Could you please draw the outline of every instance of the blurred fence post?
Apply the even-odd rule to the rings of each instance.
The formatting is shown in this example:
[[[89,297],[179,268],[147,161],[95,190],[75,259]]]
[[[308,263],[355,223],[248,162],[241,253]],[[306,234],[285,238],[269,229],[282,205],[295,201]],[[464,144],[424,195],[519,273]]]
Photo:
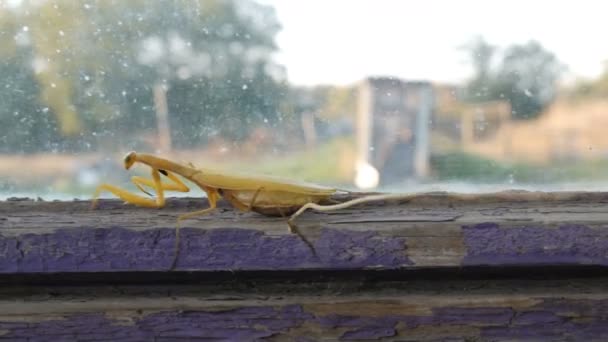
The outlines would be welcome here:
[[[433,99],[431,85],[427,86],[422,86],[420,89],[420,99],[419,108],[416,121],[415,134],[416,139],[415,144],[414,163],[415,173],[417,178],[423,178],[428,176],[429,172],[429,159],[430,152],[429,129],[429,122],[433,105]]]
[[[158,139],[158,148],[162,152],[166,153],[171,151],[171,139],[169,122],[168,113],[168,109],[166,93],[166,85],[161,82],[156,82],[154,86],[154,101],[157,119]]]

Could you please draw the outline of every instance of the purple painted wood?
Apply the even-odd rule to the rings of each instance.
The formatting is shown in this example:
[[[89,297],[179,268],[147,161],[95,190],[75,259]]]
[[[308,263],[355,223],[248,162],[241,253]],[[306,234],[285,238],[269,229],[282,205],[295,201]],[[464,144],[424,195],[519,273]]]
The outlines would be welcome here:
[[[561,279],[548,282],[523,274],[521,279],[507,280],[486,279],[457,281],[452,279],[391,281],[380,284],[350,281],[302,286],[302,279],[278,285],[267,280],[228,289],[230,282],[188,285],[91,285],[28,289],[0,287],[0,341],[52,341],[95,340],[130,341],[216,340],[221,341],[280,340],[298,341],[335,340],[495,341],[582,340],[608,340],[608,283],[605,278]],[[314,246],[316,257],[300,237],[286,232],[284,219],[237,212],[224,206],[212,215],[188,221],[182,229],[176,270],[214,271],[219,270],[387,269],[492,265],[607,265],[608,212],[599,201],[606,201],[605,195],[591,194],[465,197],[442,194],[411,201],[372,204],[332,213],[308,213],[297,220],[302,232]],[[53,278],[52,272],[168,271],[174,256],[176,215],[201,208],[200,200],[170,199],[167,208],[160,210],[142,209],[107,200],[98,211],[88,210],[89,202],[46,202],[18,201],[0,202],[0,274],[46,273],[43,278]]]
[[[215,271],[220,270],[280,270],[313,268],[346,269],[371,267],[397,268],[413,264],[407,257],[405,238],[381,236],[374,232],[354,232],[335,230],[324,230],[315,244],[316,258],[308,246],[295,234],[268,236],[261,231],[233,228],[207,230],[183,228],[181,232],[181,245],[176,269]],[[36,234],[30,233],[12,237],[0,236],[0,273],[73,272],[146,271],[169,270],[174,257],[175,229],[155,229],[136,231],[123,228],[83,228],[58,230],[51,233]]]
[[[472,196],[441,194],[421,195],[418,199],[371,204],[329,213],[309,212],[297,219],[300,229],[313,246],[316,256],[299,236],[287,232],[285,218],[270,218],[254,213],[242,213],[223,205],[214,214],[187,221],[181,231],[181,241],[175,270],[215,271],[219,270],[386,269],[494,265],[607,265],[608,259],[605,253],[608,246],[608,212],[596,201],[606,201],[606,194],[568,193],[564,194],[508,193]],[[162,209],[145,209],[123,204],[115,200],[103,201],[100,210],[90,210],[88,201],[66,202],[0,201],[0,273],[108,272],[123,271],[169,271],[174,255],[176,216],[202,207],[199,199],[169,199],[167,207]]]
[[[214,310],[162,311],[118,319],[100,312],[70,314],[60,318],[25,321],[0,320],[0,339],[15,341],[81,341],[110,339],[114,341],[164,341],[187,340],[248,341],[268,339],[275,340],[314,341],[320,338],[343,341],[358,340],[379,340],[454,341],[471,340],[494,341],[596,341],[608,339],[607,300],[544,299],[532,300],[513,307],[506,303],[495,302],[493,306],[436,306],[428,305],[426,313],[411,313],[411,304],[403,300],[391,302],[393,310],[400,307],[402,314],[371,311],[366,314],[359,310],[351,314],[339,313],[326,313],[320,306],[295,304],[272,306],[252,306]],[[335,303],[336,309],[341,312],[354,303]]]
[[[467,252],[463,260],[463,265],[467,266],[490,265],[599,265],[603,266],[608,265],[608,229],[596,228],[578,224],[564,224],[557,227],[548,227],[537,224],[514,225],[504,228],[495,223],[484,223],[475,225],[463,227],[464,236]]]

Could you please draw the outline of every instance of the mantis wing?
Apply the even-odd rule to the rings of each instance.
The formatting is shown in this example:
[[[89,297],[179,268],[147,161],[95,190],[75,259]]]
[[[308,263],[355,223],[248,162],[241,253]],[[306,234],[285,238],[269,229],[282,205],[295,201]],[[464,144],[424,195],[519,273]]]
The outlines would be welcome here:
[[[256,190],[263,187],[265,191],[278,191],[296,193],[306,195],[330,195],[336,192],[336,189],[311,183],[291,180],[279,177],[264,175],[251,175],[251,174],[223,171],[203,168],[199,168],[199,172],[192,176],[192,180],[211,187],[230,190]]]

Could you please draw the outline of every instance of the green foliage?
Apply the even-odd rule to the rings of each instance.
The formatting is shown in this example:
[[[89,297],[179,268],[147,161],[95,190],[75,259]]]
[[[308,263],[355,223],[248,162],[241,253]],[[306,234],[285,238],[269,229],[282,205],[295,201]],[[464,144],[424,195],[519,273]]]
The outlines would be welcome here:
[[[170,125],[177,146],[189,146],[203,142],[212,134],[220,134],[230,139],[243,139],[253,126],[275,122],[280,119],[279,105],[285,92],[284,71],[272,61],[271,55],[276,49],[274,38],[280,28],[273,9],[248,0],[161,0],[155,1],[133,0],[100,0],[94,1],[50,0],[36,5],[26,0],[15,8],[0,12],[0,41],[8,44],[0,56],[5,73],[20,73],[24,79],[36,80],[20,93],[4,92],[0,96],[16,96],[14,106],[33,120],[37,120],[36,111],[25,105],[44,108],[52,115],[54,124],[46,125],[46,137],[52,136],[51,141],[72,141],[64,145],[76,150],[102,145],[117,147],[132,143],[133,132],[155,132],[156,120],[153,98],[154,85],[160,83],[167,86]],[[7,148],[17,151],[32,150],[17,143],[20,132],[5,124],[0,130],[0,135],[11,141]],[[37,150],[48,150],[47,140],[40,139]],[[12,112],[11,108],[2,108],[2,112]]]
[[[0,136],[0,153],[13,152],[17,146],[19,152],[34,152],[39,150],[39,146],[48,146],[52,149],[58,147],[59,139],[56,133],[58,129],[56,121],[49,109],[41,105],[38,101],[39,86],[31,71],[18,63],[15,59],[26,57],[22,55],[6,60],[0,60],[0,79],[4,80],[0,88]]]
[[[481,182],[498,182],[517,181],[524,182],[536,178],[532,174],[534,173],[533,168],[523,165],[508,165],[489,159],[477,156],[459,152],[452,152],[443,154],[433,155],[431,159],[431,166],[439,180],[455,180]]]
[[[606,181],[608,177],[608,161],[604,160],[586,161],[581,160],[576,162],[568,161],[557,162],[547,165],[535,165],[523,163],[507,163],[461,152],[451,152],[447,153],[436,154],[431,157],[431,167],[435,174],[436,179],[444,181],[465,181],[472,182],[536,184],[560,182],[587,181]]]
[[[349,168],[348,158],[343,159],[335,156],[354,154],[354,141],[350,138],[341,137],[330,140],[320,144],[310,150],[301,150],[284,155],[267,157],[262,160],[258,159],[245,159],[223,160],[217,163],[212,163],[207,159],[200,161],[193,161],[194,165],[204,164],[209,167],[227,170],[245,170],[254,174],[270,175],[330,185],[347,185],[352,183],[352,176],[350,172],[343,170]],[[342,164],[346,159],[347,165]]]
[[[461,47],[460,49],[464,51],[468,54],[474,73],[473,77],[469,81],[467,85],[468,95],[468,100],[477,102],[478,101],[486,101],[492,99],[493,95],[490,92],[494,77],[491,63],[492,63],[496,50],[496,46],[490,44],[480,37],[477,37]]]
[[[326,120],[334,120],[342,118],[352,118],[356,111],[356,98],[357,94],[355,86],[317,86],[313,87],[291,87],[289,94],[291,103],[295,112],[313,112],[318,114],[322,118]]]
[[[522,45],[513,45],[507,48],[502,56],[499,64],[494,68],[492,63],[496,52],[496,47],[491,45],[482,38],[478,38],[463,48],[470,54],[470,60],[474,70],[474,75],[467,85],[468,100],[473,102],[493,100],[508,100],[511,106],[513,118],[523,119],[535,117],[541,113],[543,109],[553,101],[557,92],[557,83],[565,67],[560,63],[554,54],[546,50],[535,40]]]
[[[608,62],[606,62],[604,66],[604,70],[600,76],[596,79],[592,80],[582,80],[578,82],[568,91],[568,95],[573,99],[590,98],[601,98],[605,99],[608,95]]]

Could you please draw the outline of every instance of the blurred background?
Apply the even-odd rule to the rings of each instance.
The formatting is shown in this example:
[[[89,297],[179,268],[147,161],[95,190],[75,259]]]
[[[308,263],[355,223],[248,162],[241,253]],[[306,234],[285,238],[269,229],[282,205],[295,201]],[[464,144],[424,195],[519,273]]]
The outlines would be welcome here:
[[[50,199],[88,198],[101,181],[135,189],[128,181],[131,175],[149,173],[143,166],[127,172],[122,165],[122,155],[131,150],[158,154],[177,161],[243,172],[271,174],[353,190],[482,192],[504,189],[557,190],[608,190],[608,65],[608,50],[602,25],[606,11],[602,1],[523,2],[493,3],[469,0],[391,1],[171,0],[0,0],[0,198],[29,196]]]

